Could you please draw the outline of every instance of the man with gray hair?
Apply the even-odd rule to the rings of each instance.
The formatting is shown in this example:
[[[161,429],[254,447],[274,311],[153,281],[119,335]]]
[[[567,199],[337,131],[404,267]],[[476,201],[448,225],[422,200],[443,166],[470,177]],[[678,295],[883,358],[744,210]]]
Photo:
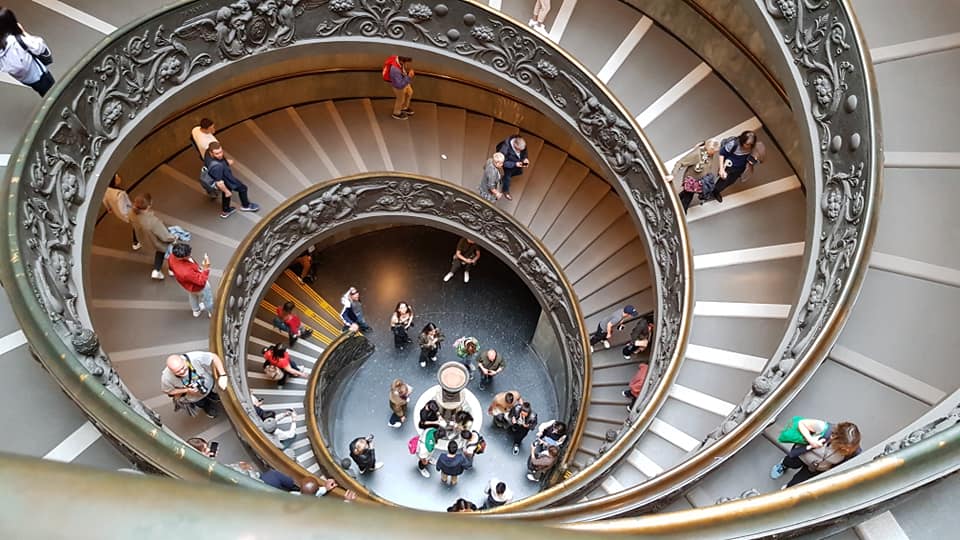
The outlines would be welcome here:
[[[479,191],[481,196],[493,204],[503,196],[502,190],[502,179],[504,175],[504,168],[505,157],[501,152],[496,152],[486,161]]]
[[[513,176],[518,176],[523,174],[523,169],[529,167],[530,163],[528,157],[525,140],[519,135],[512,135],[498,145],[497,152],[504,154],[504,158],[502,185],[502,196],[509,200],[513,200],[510,194],[510,182]]]

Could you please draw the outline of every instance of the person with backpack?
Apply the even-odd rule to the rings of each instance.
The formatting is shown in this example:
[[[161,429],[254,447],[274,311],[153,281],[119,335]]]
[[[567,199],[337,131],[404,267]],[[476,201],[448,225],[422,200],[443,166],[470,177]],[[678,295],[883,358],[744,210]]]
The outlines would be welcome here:
[[[293,301],[288,301],[276,309],[276,315],[273,320],[273,326],[289,335],[289,347],[294,347],[298,339],[303,338],[308,338],[312,335],[313,330],[302,325],[300,318],[293,312],[295,305]]]
[[[442,427],[429,427],[422,430],[418,436],[414,436],[408,443],[408,450],[418,458],[418,472],[425,478],[430,479],[430,474],[428,467],[432,455],[438,442],[446,437],[446,430]]]
[[[754,171],[755,165],[762,162],[765,156],[765,146],[757,140],[756,133],[750,130],[746,130],[736,137],[732,137],[722,140],[720,146],[720,168],[718,172],[719,179],[714,187],[712,194],[717,201],[722,203],[722,191],[740,179],[747,181]]]
[[[208,174],[214,186],[221,191],[221,198],[222,210],[219,217],[226,219],[230,217],[237,209],[231,205],[231,199],[233,192],[239,193],[241,204],[240,211],[251,212],[259,212],[260,206],[248,200],[247,186],[234,176],[230,165],[224,155],[224,151],[219,142],[210,142],[205,158],[205,166]]]
[[[505,199],[512,200],[510,193],[510,184],[512,177],[522,175],[525,168],[529,167],[530,163],[528,156],[526,142],[520,135],[511,135],[497,146],[496,151],[504,156],[501,194]]]
[[[110,184],[105,193],[102,201],[108,212],[112,214],[125,223],[129,225],[133,208],[133,205],[127,192],[121,189],[122,180],[119,174],[115,174],[112,179]],[[131,228],[132,232],[132,248],[135,252],[141,248],[141,244],[138,239],[135,230]]]
[[[545,472],[554,466],[559,456],[559,447],[554,445],[546,444],[541,440],[537,440],[531,446],[530,453],[527,464],[527,479],[534,482],[539,482],[542,478]]]
[[[263,368],[268,377],[277,381],[278,386],[283,386],[286,382],[289,376],[300,378],[306,377],[306,373],[302,372],[299,367],[291,358],[286,346],[282,342],[263,349],[262,353],[264,360]]]
[[[135,197],[133,204],[133,212],[131,216],[131,223],[137,236],[148,248],[154,250],[154,260],[151,278],[155,280],[161,280],[165,279],[162,269],[168,251],[176,238],[155,214],[152,209],[152,196],[148,193]]]
[[[208,318],[212,317],[213,299],[212,288],[209,282],[210,268],[210,261],[206,254],[199,265],[191,256],[192,250],[191,245],[184,243],[177,243],[172,246],[171,256],[168,260],[169,269],[180,286],[188,293],[188,297],[194,318],[198,318],[203,311],[207,312]]]
[[[28,34],[18,21],[13,11],[4,7],[0,7],[0,64],[0,71],[5,72],[21,83],[30,87],[43,97],[56,81],[46,66],[54,62],[48,46],[41,37]]]
[[[415,75],[414,71],[410,66],[413,58],[405,56],[393,55],[385,61],[382,74],[384,81],[389,82],[395,96],[395,101],[392,114],[393,119],[405,120],[410,116],[414,115],[414,111],[410,108],[413,93],[412,80]]]
[[[793,446],[787,455],[772,468],[770,476],[774,479],[781,477],[788,469],[800,469],[782,489],[788,488],[814,477],[840,464],[861,452],[860,444],[861,436],[858,427],[849,421],[833,425],[820,420],[795,418],[793,423],[780,436],[781,442],[794,442]]]
[[[501,481],[496,478],[492,478],[484,489],[484,492],[487,496],[485,501],[481,508],[485,510],[495,508],[503,505],[512,500],[513,496],[512,491],[507,487],[506,483]]]
[[[719,177],[721,158],[718,153],[721,145],[717,139],[708,139],[701,143],[689,153],[679,160],[674,167],[672,176],[675,182],[679,182],[681,189],[679,196],[683,210],[687,211],[693,200],[695,195],[699,195],[701,202],[709,198],[715,190]]]

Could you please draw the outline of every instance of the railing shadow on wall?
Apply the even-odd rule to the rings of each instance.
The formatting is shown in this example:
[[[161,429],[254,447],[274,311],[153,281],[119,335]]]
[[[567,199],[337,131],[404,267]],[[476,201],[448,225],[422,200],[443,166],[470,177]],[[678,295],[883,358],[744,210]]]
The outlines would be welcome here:
[[[126,26],[91,50],[49,93],[11,160],[0,198],[7,215],[0,240],[2,280],[21,325],[35,353],[55,379],[109,437],[145,466],[172,476],[210,478],[243,484],[247,479],[223,467],[183,457],[183,443],[156,426],[157,418],[124,387],[89,322],[81,262],[89,245],[98,202],[108,183],[108,172],[135,143],[135,134],[150,132],[147,124],[187,105],[184,89],[199,83],[202,88],[228,67],[239,69],[243,62],[306,50],[299,48],[320,44],[358,42],[440,56],[481,73],[528,100],[586,142],[642,232],[656,286],[658,332],[651,354],[667,385],[676,374],[685,344],[691,310],[689,247],[677,200],[663,180],[664,168],[630,115],[577,61],[519,23],[472,1],[460,0],[434,5],[396,0],[337,0],[284,6],[276,10],[256,10],[247,3],[213,0],[178,4]],[[597,482],[606,464],[622,457],[667,396],[661,388],[607,454],[577,480]]]
[[[261,220],[238,247],[229,265],[217,298],[216,322],[212,331],[212,350],[222,357],[230,381],[227,393],[222,395],[226,409],[242,440],[274,468],[297,470],[300,476],[306,471],[287,456],[261,431],[247,382],[247,337],[262,299],[278,275],[284,271],[288,262],[309,246],[351,228],[374,224],[415,224],[428,225],[474,239],[478,245],[511,268],[529,288],[552,327],[565,371],[554,379],[559,406],[558,417],[572,427],[582,424],[589,399],[591,369],[589,357],[585,353],[587,339],[575,293],[547,249],[515,220],[475,194],[442,180],[400,173],[368,173],[317,184],[292,197]],[[315,439],[317,462],[323,472],[368,498],[382,501],[360,484],[343,475],[338,462]],[[310,378],[311,389],[305,398],[308,415],[318,412],[309,404],[330,380],[317,383],[316,378],[332,376],[333,371],[322,369],[327,362],[343,363],[353,349],[339,356],[335,347],[329,355],[325,352]],[[558,458],[558,469],[562,469],[575,453],[577,442],[572,439]],[[366,338],[351,339],[348,334],[337,339],[336,344],[362,344]]]

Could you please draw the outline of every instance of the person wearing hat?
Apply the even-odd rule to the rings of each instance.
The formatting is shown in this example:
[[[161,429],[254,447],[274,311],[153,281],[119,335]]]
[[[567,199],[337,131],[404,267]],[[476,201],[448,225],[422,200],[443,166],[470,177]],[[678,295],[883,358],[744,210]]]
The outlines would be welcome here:
[[[614,329],[622,330],[625,322],[632,317],[636,317],[638,313],[637,309],[631,305],[626,305],[623,310],[614,312],[610,316],[599,323],[597,329],[590,337],[590,351],[593,352],[596,345],[602,343],[605,349],[610,348],[610,341]]]
[[[268,417],[262,421],[263,427],[263,431],[268,434],[275,435],[280,442],[286,447],[288,442],[295,438],[297,427],[293,409],[288,410],[274,417]],[[285,418],[289,418],[290,420],[286,427],[280,427],[280,421]]]

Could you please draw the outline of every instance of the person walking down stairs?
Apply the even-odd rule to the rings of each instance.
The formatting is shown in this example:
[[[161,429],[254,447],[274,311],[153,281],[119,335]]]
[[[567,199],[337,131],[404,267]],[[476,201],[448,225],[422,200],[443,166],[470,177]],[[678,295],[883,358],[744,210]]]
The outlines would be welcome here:
[[[624,324],[632,317],[636,317],[638,313],[637,309],[631,305],[625,305],[622,311],[616,311],[599,323],[597,329],[590,337],[590,351],[594,352],[595,345],[602,344],[605,349],[611,348],[610,341],[614,330],[623,330]]]
[[[415,75],[414,71],[410,66],[413,58],[404,56],[392,55],[385,61],[383,69],[383,79],[390,83],[395,96],[392,118],[400,120],[405,120],[410,116],[414,115],[414,111],[410,108],[413,93],[412,80]]]
[[[133,212],[133,204],[129,197],[128,193],[121,188],[122,180],[119,174],[115,174],[110,184],[105,193],[102,201],[108,212],[112,214],[126,224],[131,224],[131,216]],[[132,230],[132,243],[131,247],[135,252],[141,248],[141,244],[138,239],[135,230]]]
[[[528,26],[537,31],[545,35],[550,34],[544,25],[544,22],[551,8],[551,0],[535,0],[531,18],[528,23]]]
[[[152,209],[152,196],[148,193],[136,197],[133,204],[133,212],[131,216],[131,221],[136,235],[149,249],[153,249],[154,253],[153,269],[150,277],[155,280],[161,280],[165,278],[162,269],[168,251],[176,238],[155,214]]]
[[[212,288],[209,282],[210,268],[210,258],[205,254],[203,260],[199,264],[191,257],[192,249],[190,245],[185,243],[178,243],[172,246],[171,256],[168,261],[169,268],[179,285],[188,293],[188,297],[194,318],[199,317],[203,310],[207,312],[208,318],[212,317],[213,299]]]

